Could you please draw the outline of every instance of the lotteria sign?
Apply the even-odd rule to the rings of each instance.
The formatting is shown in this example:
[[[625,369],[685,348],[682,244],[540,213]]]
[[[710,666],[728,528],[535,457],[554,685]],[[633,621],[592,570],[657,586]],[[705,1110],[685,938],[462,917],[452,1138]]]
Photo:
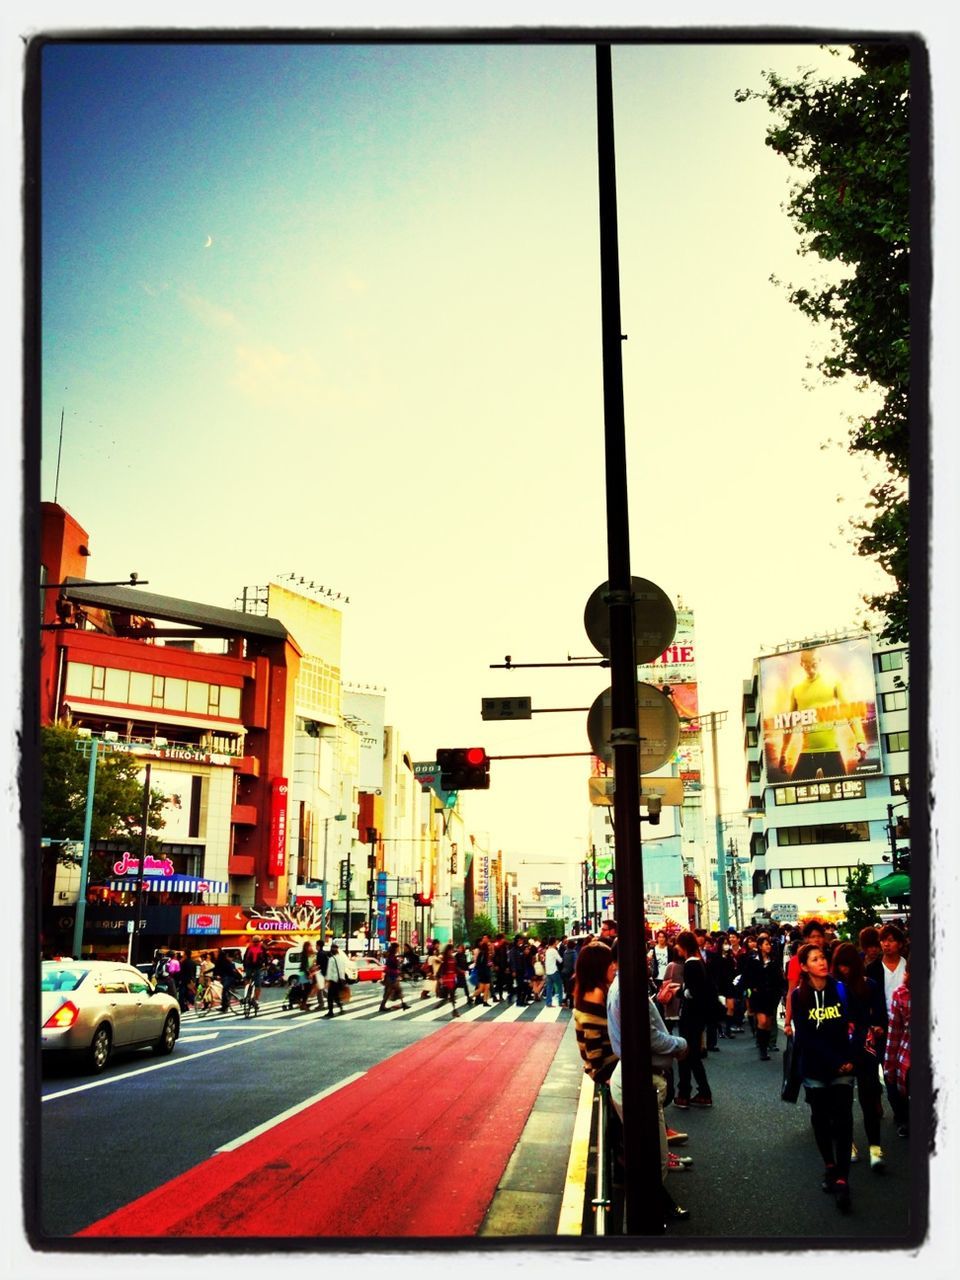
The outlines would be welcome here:
[[[284,778],[276,778],[271,783],[269,853],[268,865],[269,873],[274,876],[282,876],[285,870],[288,781]]]

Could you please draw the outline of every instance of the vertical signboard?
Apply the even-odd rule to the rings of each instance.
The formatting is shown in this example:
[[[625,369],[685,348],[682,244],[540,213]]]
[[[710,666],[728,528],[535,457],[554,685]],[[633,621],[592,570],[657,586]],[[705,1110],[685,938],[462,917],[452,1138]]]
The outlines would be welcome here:
[[[379,870],[376,877],[377,928],[378,938],[381,944],[387,941],[386,934],[387,904],[387,873]],[[397,905],[393,902],[392,906]]]
[[[288,780],[281,777],[272,780],[270,788],[270,815],[268,861],[268,871],[271,876],[280,876],[284,874],[286,861],[287,808],[288,792]]]
[[[398,902],[395,900],[391,900],[388,905],[387,917],[388,933],[388,941],[393,942],[398,941]]]

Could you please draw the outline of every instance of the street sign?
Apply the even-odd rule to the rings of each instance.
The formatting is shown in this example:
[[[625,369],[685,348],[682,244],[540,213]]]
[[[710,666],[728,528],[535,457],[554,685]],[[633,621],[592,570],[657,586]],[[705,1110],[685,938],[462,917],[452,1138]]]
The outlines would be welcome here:
[[[798,907],[796,903],[773,903],[769,910],[771,917],[780,921],[796,921],[798,917]]]
[[[482,720],[501,720],[528,719],[532,717],[532,699],[528,697],[514,697],[506,698],[484,697],[481,701]]]
[[[633,596],[635,653],[637,664],[645,664],[659,657],[670,645],[675,635],[677,622],[675,609],[666,593],[654,583],[642,578],[631,577],[631,591]],[[605,658],[610,656],[609,604],[603,599],[609,590],[609,582],[604,582],[589,596],[584,615],[584,626],[591,643]]]
[[[671,701],[657,687],[638,681],[637,691],[639,746],[639,770],[641,775],[649,774],[667,763],[673,756],[679,743],[680,729],[679,717]],[[613,763],[614,753],[610,740],[612,729],[611,688],[598,695],[588,712],[587,733],[594,754],[608,764]]]

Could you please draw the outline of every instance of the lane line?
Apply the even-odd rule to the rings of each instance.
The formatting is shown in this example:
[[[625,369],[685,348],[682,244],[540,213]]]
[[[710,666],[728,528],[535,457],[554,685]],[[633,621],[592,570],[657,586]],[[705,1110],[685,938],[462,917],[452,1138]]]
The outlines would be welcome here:
[[[593,1080],[585,1073],[581,1081],[578,1103],[556,1234],[580,1236],[582,1232],[592,1117],[595,1090]]]
[[[136,1076],[193,1062],[202,1057],[242,1047],[257,1040],[279,1035],[308,1026],[310,1022],[301,1022],[239,1039],[227,1044],[178,1057],[172,1055],[163,1061],[115,1076],[104,1077],[67,1089],[44,1095],[40,1101],[44,1103],[87,1091],[96,1088],[122,1083]]]
[[[293,1106],[216,1149],[214,1154],[233,1151],[253,1139],[289,1118],[342,1089],[365,1075],[366,1071],[359,1071],[332,1085],[300,1103]]]

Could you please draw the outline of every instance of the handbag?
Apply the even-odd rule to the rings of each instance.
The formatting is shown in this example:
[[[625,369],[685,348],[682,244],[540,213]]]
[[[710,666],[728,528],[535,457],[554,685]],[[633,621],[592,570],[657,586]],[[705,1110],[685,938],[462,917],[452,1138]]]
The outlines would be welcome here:
[[[781,1087],[781,1101],[795,1104],[798,1100],[802,1081],[799,1071],[799,1059],[796,1053],[792,1036],[787,1041],[782,1057],[783,1073]]]
[[[352,997],[352,992],[350,987],[345,981],[340,984],[338,995],[340,1003],[348,1003]]]

